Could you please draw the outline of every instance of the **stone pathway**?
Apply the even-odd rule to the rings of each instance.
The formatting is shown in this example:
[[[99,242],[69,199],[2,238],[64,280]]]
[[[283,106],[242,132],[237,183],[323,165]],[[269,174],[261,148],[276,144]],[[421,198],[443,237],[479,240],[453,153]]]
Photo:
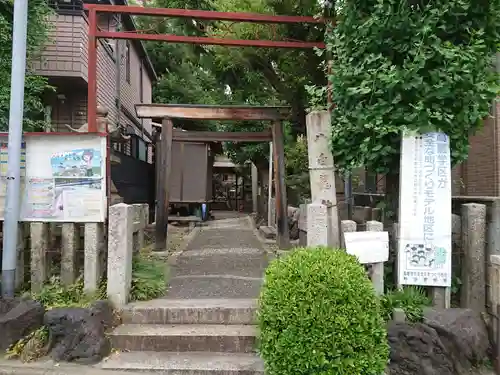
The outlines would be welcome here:
[[[122,324],[110,333],[111,346],[119,351],[101,363],[99,368],[111,370],[144,371],[175,375],[264,375],[263,363],[255,352],[257,331],[255,324],[258,297],[262,280],[269,257],[255,233],[249,217],[227,213],[223,218],[208,222],[196,230],[184,250],[170,259],[170,272],[169,289],[165,297],[151,301],[134,302],[124,307],[121,314]]]
[[[254,298],[258,297],[263,275],[269,260],[261,242],[257,238],[247,216],[210,221],[200,228],[186,248],[176,259],[170,270],[169,290],[165,298],[172,299],[243,298]]]

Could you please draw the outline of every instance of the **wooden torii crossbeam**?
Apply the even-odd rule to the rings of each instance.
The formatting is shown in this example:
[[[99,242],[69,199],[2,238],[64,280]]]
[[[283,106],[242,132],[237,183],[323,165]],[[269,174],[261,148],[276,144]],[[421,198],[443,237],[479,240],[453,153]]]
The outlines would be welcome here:
[[[277,237],[277,243],[280,248],[289,248],[290,244],[287,214],[287,198],[285,182],[284,140],[282,121],[289,119],[291,111],[289,107],[218,106],[204,105],[164,104],[135,104],[137,118],[161,119],[161,139],[156,138],[156,173],[157,179],[156,206],[156,227],[155,232],[156,248],[159,252],[166,248],[170,181],[170,173],[172,158],[172,141],[193,142],[220,142],[225,141],[248,142],[273,142],[273,152],[276,207]],[[186,132],[173,128],[172,119],[179,119],[202,120],[239,121],[271,121],[271,129],[263,132],[226,132],[192,131]]]

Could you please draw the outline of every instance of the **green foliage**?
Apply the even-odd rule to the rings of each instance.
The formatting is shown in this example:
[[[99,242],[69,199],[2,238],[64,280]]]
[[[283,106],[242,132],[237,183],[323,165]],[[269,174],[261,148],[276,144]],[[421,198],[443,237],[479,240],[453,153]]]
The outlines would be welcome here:
[[[166,295],[168,277],[168,269],[164,260],[155,258],[155,257],[145,252],[141,252],[133,259],[132,284],[130,299],[133,301],[138,301],[149,300]]]
[[[286,181],[288,200],[293,205],[304,203],[310,198],[310,188],[308,152],[307,145],[307,139],[305,136],[301,135],[297,137],[296,142],[287,142],[285,146]]]
[[[423,319],[423,308],[431,305],[431,301],[423,288],[419,287],[408,286],[403,289],[390,291],[381,298],[382,309],[383,315],[386,321],[390,320],[394,309],[399,308],[403,309],[409,322],[421,322]]]
[[[388,359],[388,346],[386,340],[386,329],[380,313],[380,304],[362,266],[357,261],[355,257],[347,254],[342,250],[334,250],[320,247],[311,249],[298,249],[285,257],[273,261],[267,269],[260,297],[258,314],[260,353],[266,364],[266,373],[270,375],[304,375],[309,374],[342,375],[379,375],[383,373]]]
[[[453,162],[465,160],[468,152],[468,136],[480,128],[482,121],[488,114],[491,103],[499,93],[497,83],[498,76],[493,70],[492,59],[498,48],[500,21],[500,0],[447,0],[443,1],[411,0],[340,0],[337,4],[336,26],[326,34],[327,49],[333,53],[332,74],[329,78],[332,84],[333,100],[336,106],[332,113],[332,149],[335,161],[341,169],[349,170],[363,165],[373,172],[386,173],[397,169],[399,160],[399,143],[402,130],[408,129],[420,132],[441,131],[450,136]]]
[[[293,110],[292,130],[295,136],[305,131],[305,108],[307,104],[306,84],[323,86],[327,81],[322,70],[317,68],[321,63],[321,59],[313,50],[253,48],[234,48],[222,46],[199,46],[148,42],[146,47],[161,78],[154,90],[154,101],[163,103],[273,105],[290,105]],[[145,19],[139,19],[141,29],[153,30],[154,32],[238,39],[311,40],[319,41],[324,37],[322,27],[300,24],[292,24],[283,26],[246,23],[199,21],[194,23],[189,19]],[[150,0],[146,6],[213,10],[226,12],[233,11],[296,15],[313,15],[318,12],[317,0],[308,0],[298,3],[294,1],[256,0],[251,1],[219,0],[210,1],[202,0]],[[267,164],[268,146],[264,144],[244,143],[224,144],[226,152],[234,162],[240,163],[251,160],[261,167]],[[269,122],[203,122],[177,121],[175,125],[190,129],[204,128],[211,130],[244,131],[259,131],[269,126]]]
[[[12,34],[13,0],[8,0],[0,4],[0,45],[0,131],[6,131],[8,127],[10,100],[11,61],[12,51]],[[24,119],[23,128],[27,131],[34,131],[41,130],[48,125],[45,121],[44,116],[44,107],[41,97],[44,91],[53,89],[48,84],[47,78],[39,76],[33,75],[28,66],[25,82],[24,111]],[[52,12],[48,6],[46,0],[29,0],[27,48],[27,62],[31,61],[36,58],[41,49],[47,41],[50,25],[47,18]]]
[[[53,276],[44,286],[40,292],[30,295],[33,299],[39,302],[48,310],[61,307],[89,307],[94,301],[106,299],[106,282],[103,280],[100,284],[96,293],[91,294],[84,292],[84,286],[83,277],[78,278],[74,284],[67,286],[63,285],[59,277]]]

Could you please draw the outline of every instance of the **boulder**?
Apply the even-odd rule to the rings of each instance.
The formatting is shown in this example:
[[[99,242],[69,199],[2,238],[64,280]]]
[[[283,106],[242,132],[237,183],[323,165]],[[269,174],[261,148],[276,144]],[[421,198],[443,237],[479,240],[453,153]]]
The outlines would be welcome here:
[[[106,330],[113,325],[113,311],[111,305],[105,301],[98,301],[89,308],[58,308],[48,311],[44,317],[44,323],[48,328],[50,333],[49,354],[53,360],[58,361],[75,362],[88,364],[97,362],[109,354],[111,350],[111,346],[109,341],[105,334]]]
[[[424,323],[418,324],[413,324],[390,322],[388,328],[388,340],[390,347],[390,361],[387,374],[394,375],[462,375],[469,374],[471,368],[484,362],[488,357],[488,351],[490,347],[487,328],[480,314],[468,309],[429,309],[425,311]]]
[[[5,352],[10,346],[42,326],[45,311],[43,306],[39,303],[35,301],[16,298],[8,299],[0,298],[0,338],[0,350]]]
[[[425,310],[424,322],[431,327],[436,330],[442,341],[456,362],[466,369],[470,368],[470,366],[483,363],[488,357],[488,352],[490,345],[487,327],[480,313],[470,309],[455,308],[449,309],[433,309]]]
[[[386,374],[391,375],[456,375],[454,364],[436,331],[427,325],[423,324],[413,324],[390,322],[388,328],[388,340],[390,347],[390,360]]]

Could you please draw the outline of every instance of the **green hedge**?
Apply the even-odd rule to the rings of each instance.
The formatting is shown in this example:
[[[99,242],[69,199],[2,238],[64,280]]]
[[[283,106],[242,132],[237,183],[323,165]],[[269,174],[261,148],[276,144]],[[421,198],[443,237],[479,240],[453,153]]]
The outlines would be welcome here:
[[[259,303],[258,322],[260,330],[259,344],[260,352],[266,366],[266,375],[299,375],[303,374],[342,375],[382,375],[387,363],[389,350],[386,338],[386,329],[381,314],[379,301],[370,282],[366,276],[364,268],[357,262],[356,258],[340,250],[321,248],[298,249],[286,257],[273,261],[267,269]]]

